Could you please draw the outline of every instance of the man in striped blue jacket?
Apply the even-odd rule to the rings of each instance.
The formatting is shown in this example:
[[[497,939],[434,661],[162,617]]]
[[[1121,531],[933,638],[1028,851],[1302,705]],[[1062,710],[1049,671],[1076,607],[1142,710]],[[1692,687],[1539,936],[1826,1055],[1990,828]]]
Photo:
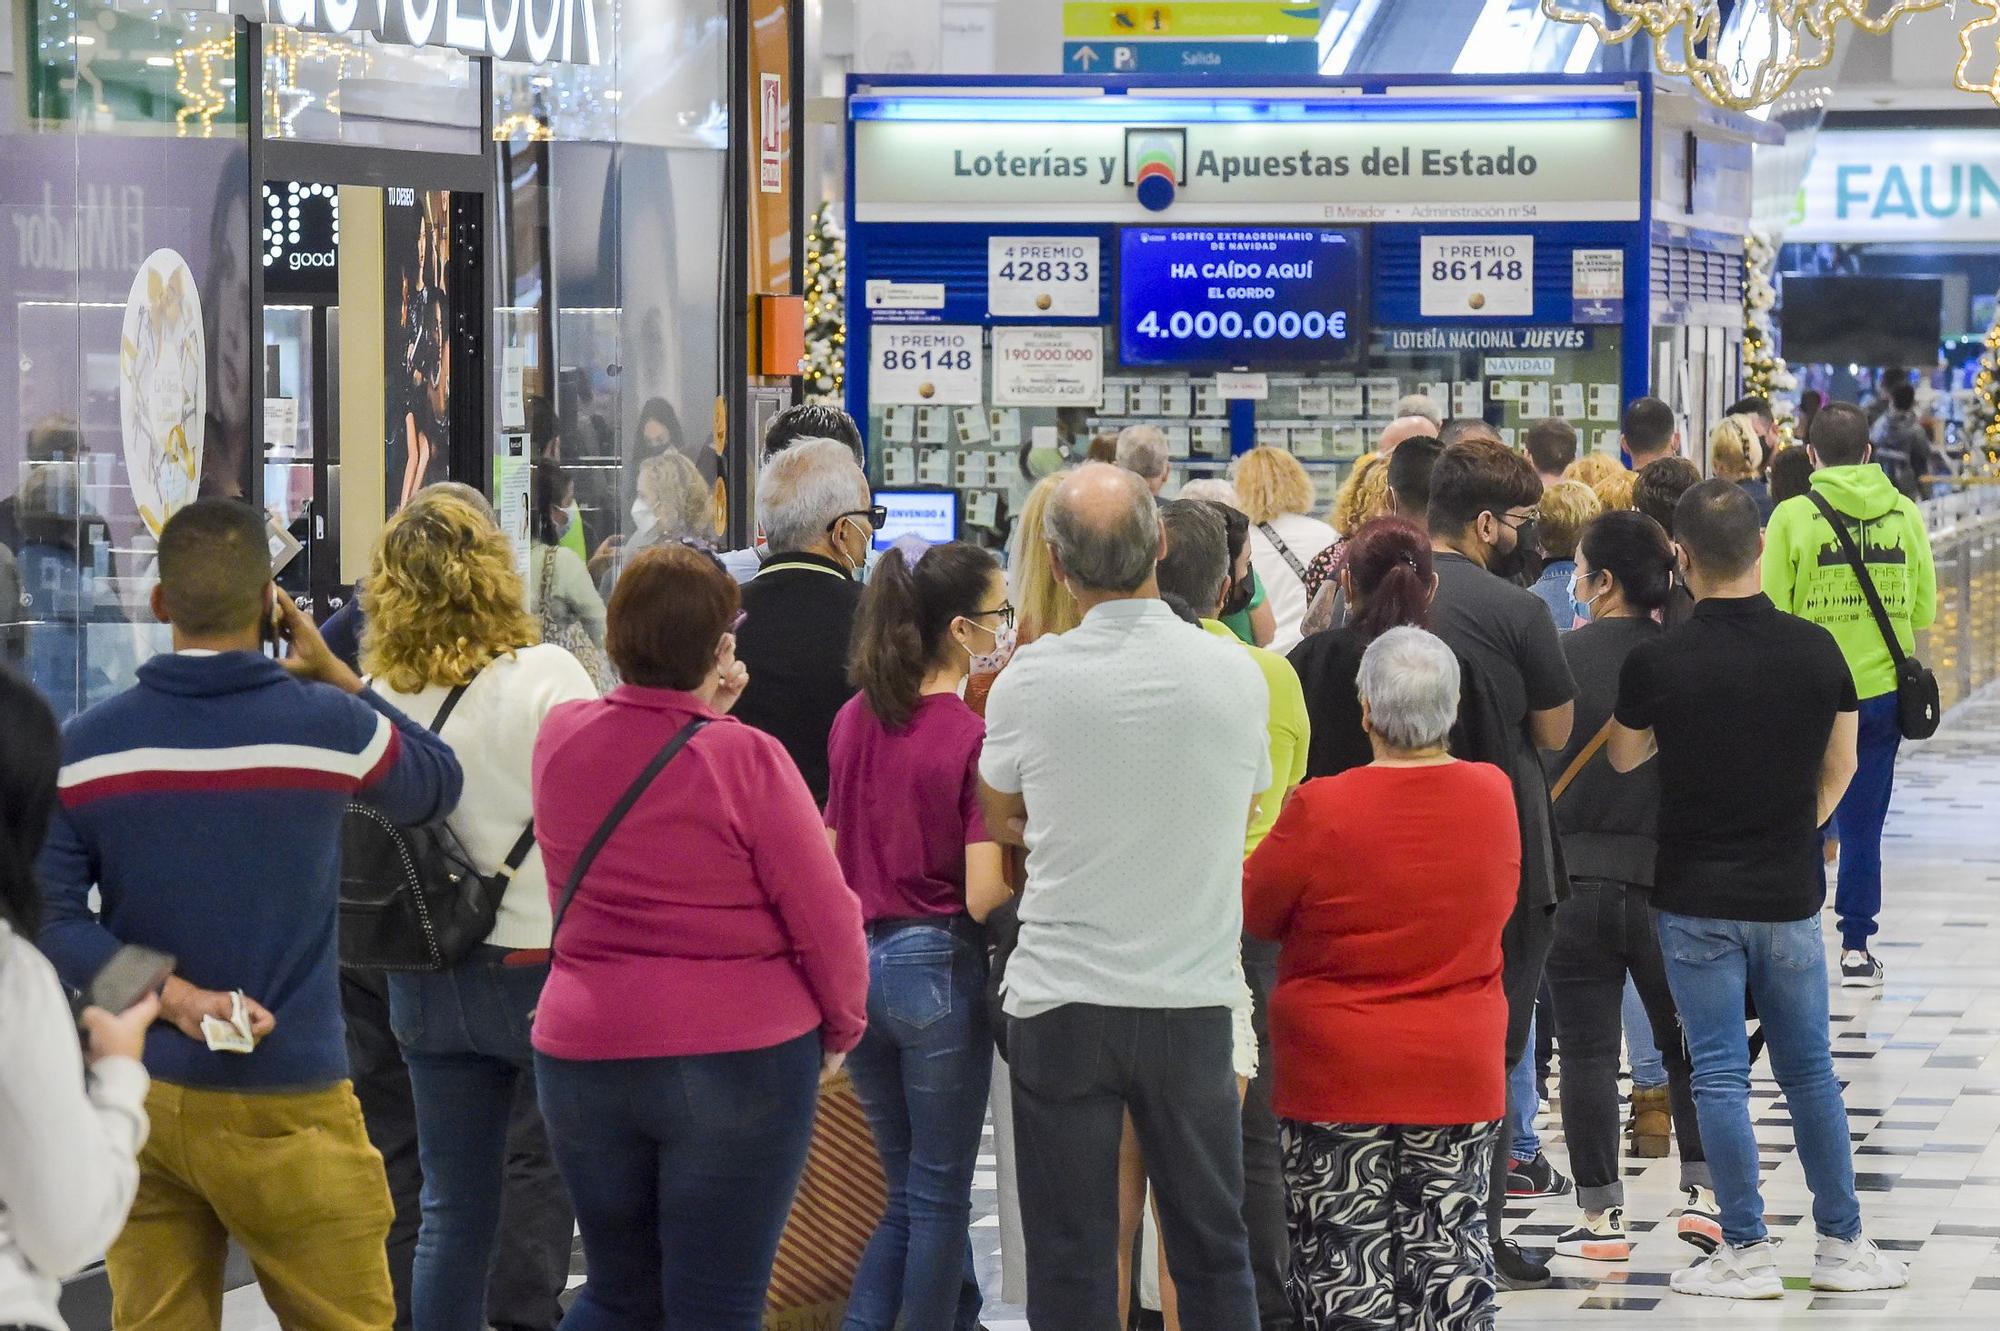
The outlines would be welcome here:
[[[384,1248],[391,1210],[380,1158],[368,1141],[349,1081],[336,974],[340,823],[349,799],[369,800],[399,823],[418,824],[451,811],[463,776],[448,746],[369,691],[325,646],[309,620],[271,582],[262,515],[237,501],[203,500],[176,512],[160,535],[153,611],[172,628],[174,650],[142,665],[136,686],[74,718],[65,728],[59,806],[40,865],[48,906],[41,944],[70,985],[82,987],[122,942],[147,945],[178,958],[147,1053],[151,1131],[131,1218],[107,1257],[117,1327],[131,1331],[219,1325],[227,1238],[250,1254],[266,1298],[284,1326],[319,1331],[387,1331],[394,1314]],[[202,1018],[228,1019],[239,993],[257,1045],[248,1053],[214,1051],[203,1037]],[[272,639],[290,647],[282,662],[262,652]]]

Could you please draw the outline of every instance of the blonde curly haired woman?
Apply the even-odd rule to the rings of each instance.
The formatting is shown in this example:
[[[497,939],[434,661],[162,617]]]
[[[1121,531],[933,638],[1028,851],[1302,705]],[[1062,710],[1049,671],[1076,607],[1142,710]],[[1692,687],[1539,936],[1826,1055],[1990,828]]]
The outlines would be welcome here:
[[[1718,478],[1730,481],[1749,494],[1759,511],[1761,525],[1768,523],[1775,506],[1768,484],[1760,477],[1764,451],[1757,434],[1755,418],[1744,413],[1726,417],[1715,426],[1709,437],[1710,463],[1711,473]]]
[[[534,1076],[528,1024],[546,978],[551,925],[547,883],[532,828],[530,760],[541,721],[555,705],[597,696],[584,667],[565,649],[542,643],[506,540],[483,513],[455,495],[422,493],[390,520],[377,545],[363,591],[367,624],[362,641],[362,666],[380,694],[414,718],[428,718],[467,771],[463,797],[447,824],[477,871],[490,876],[510,869],[492,933],[469,957],[446,971],[397,973],[389,976],[390,1022],[411,1072],[424,1186],[422,1223],[412,1277],[412,1322],[417,1331],[470,1331],[483,1326],[484,1289],[499,1225],[509,1117],[518,1082]]]
[[[1579,481],[1593,490],[1606,479],[1627,471],[1619,459],[1602,451],[1592,451],[1576,459],[1562,473],[1563,479]]]
[[[1338,539],[1334,527],[1309,515],[1317,500],[1316,488],[1304,466],[1286,450],[1261,446],[1235,459],[1230,476],[1251,524],[1252,565],[1268,594],[1277,628],[1269,650],[1287,654],[1302,638],[1302,624],[1309,606],[1305,580],[1311,561]]]

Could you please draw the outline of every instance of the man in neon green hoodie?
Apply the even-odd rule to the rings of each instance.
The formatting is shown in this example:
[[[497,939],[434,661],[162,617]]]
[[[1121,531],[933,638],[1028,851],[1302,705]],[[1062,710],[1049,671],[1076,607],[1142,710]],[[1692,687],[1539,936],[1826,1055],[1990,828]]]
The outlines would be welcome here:
[[[1860,704],[1857,774],[1834,815],[1841,847],[1836,903],[1842,935],[1842,986],[1874,989],[1883,983],[1883,966],[1868,950],[1881,905],[1881,842],[1900,740],[1892,656],[1835,532],[1809,496],[1797,496],[1778,506],[1770,521],[1762,567],[1764,591],[1779,608],[1821,625],[1834,634],[1852,671]],[[1913,650],[1915,632],[1932,624],[1936,610],[1935,572],[1926,526],[1920,511],[1871,459],[1866,415],[1852,404],[1832,403],[1814,418],[1811,450],[1816,469],[1811,485],[1840,516],[1855,542],[1905,653]]]

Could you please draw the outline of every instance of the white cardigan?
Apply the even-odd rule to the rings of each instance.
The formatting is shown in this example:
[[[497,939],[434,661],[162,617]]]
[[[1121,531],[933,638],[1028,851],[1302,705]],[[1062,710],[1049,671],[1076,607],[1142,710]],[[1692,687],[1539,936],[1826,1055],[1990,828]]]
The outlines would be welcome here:
[[[118,1056],[99,1060],[86,1075],[75,1024],[55,970],[36,948],[0,923],[0,1325],[17,1323],[63,1331],[58,1306],[61,1279],[99,1257],[121,1230],[139,1185],[137,1156],[149,1130],[144,1105],[150,1079],[140,1061]]]
[[[446,821],[482,873],[497,871],[532,818],[531,764],[535,740],[547,712],[562,702],[596,699],[597,692],[586,671],[567,650],[541,643],[492,662],[475,678],[441,732],[459,760],[465,776],[461,801]],[[507,887],[488,943],[512,949],[546,948],[550,941],[551,913],[540,848],[531,850]],[[431,724],[450,690],[436,685],[410,696],[375,682],[377,692],[420,724]]]

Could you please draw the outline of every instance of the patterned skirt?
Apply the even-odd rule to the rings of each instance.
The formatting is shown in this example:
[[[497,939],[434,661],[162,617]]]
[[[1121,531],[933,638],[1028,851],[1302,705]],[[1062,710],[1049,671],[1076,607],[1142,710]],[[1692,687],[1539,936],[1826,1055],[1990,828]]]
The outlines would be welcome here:
[[[1492,1331],[1495,1317],[1493,1261],[1484,1213],[1496,1124],[1433,1126],[1305,1123],[1286,1119],[1281,1124],[1291,1256],[1289,1292],[1302,1331]]]

